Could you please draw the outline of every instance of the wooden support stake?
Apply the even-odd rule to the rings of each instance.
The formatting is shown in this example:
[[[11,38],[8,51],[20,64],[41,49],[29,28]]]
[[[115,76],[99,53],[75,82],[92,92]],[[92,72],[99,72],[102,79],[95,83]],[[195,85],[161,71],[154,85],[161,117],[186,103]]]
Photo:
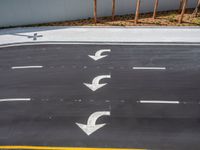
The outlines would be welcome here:
[[[156,19],[157,11],[159,0],[155,0],[154,8],[153,19]]]
[[[115,5],[116,1],[114,0],[112,0],[112,20],[116,19],[115,18]]]
[[[137,0],[136,10],[135,17],[135,24],[139,23],[138,22],[139,15],[140,11],[140,6],[141,0]]]
[[[178,12],[181,13],[183,6],[183,4],[184,0],[180,0],[180,3]]]
[[[97,21],[97,0],[94,0],[94,22],[96,25]]]
[[[184,0],[183,3],[182,11],[179,19],[179,23],[181,24],[182,23],[185,12],[187,4],[187,1],[189,0]]]
[[[198,12],[200,5],[200,0],[198,0],[197,6],[196,7],[193,13],[193,16],[197,17]]]

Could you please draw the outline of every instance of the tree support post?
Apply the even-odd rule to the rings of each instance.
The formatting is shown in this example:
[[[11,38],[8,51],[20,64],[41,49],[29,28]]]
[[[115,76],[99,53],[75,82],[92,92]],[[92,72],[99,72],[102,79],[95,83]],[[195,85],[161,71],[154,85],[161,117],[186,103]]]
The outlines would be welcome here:
[[[112,20],[116,19],[115,18],[115,7],[116,1],[114,0],[112,0]]]
[[[97,21],[97,0],[94,0],[94,22],[96,25]]]
[[[184,0],[180,0],[180,3],[178,12],[181,13],[183,6],[183,4]]]
[[[140,11],[140,8],[141,0],[137,0],[136,10],[135,17],[135,24],[139,23],[138,22],[139,15]]]
[[[183,3],[183,5],[180,17],[178,22],[179,22],[180,25],[182,23],[185,12],[188,0],[184,0]]]
[[[200,6],[200,0],[198,0],[197,6],[196,7],[193,13],[193,16],[197,17],[199,8]]]
[[[155,0],[154,8],[153,19],[156,19],[157,12],[159,0]]]

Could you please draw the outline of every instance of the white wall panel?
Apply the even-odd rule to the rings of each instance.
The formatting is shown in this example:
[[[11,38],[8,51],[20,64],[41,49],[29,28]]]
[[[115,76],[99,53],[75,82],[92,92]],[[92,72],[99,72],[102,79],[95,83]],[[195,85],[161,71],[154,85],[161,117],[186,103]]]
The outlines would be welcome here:
[[[55,21],[74,20],[79,19],[93,17],[93,0],[0,0],[0,27],[8,26],[25,25],[30,24],[43,23]],[[135,13],[135,8],[136,0],[116,0],[116,11],[118,15],[124,14]],[[107,16],[111,15],[111,8],[112,0],[98,0],[98,16]],[[179,0],[160,0],[159,10],[168,10],[177,9],[179,6]],[[153,10],[153,0],[142,0],[141,8],[141,12],[149,12]],[[194,7],[197,0],[189,0],[189,7]]]

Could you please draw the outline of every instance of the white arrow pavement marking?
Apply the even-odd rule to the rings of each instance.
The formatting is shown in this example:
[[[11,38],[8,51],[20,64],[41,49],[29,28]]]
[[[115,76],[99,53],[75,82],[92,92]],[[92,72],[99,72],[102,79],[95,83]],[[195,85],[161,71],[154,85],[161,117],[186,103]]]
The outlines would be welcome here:
[[[88,55],[89,57],[96,61],[106,57],[109,55],[101,55],[102,53],[107,52],[111,52],[111,50],[109,49],[103,49],[98,51],[94,54],[96,55]]]
[[[106,125],[104,122],[104,124],[100,124],[96,125],[96,123],[97,119],[101,117],[102,116],[110,116],[110,112],[108,111],[98,111],[100,112],[96,112],[92,114],[91,114],[88,120],[86,125],[84,124],[76,123],[76,125],[77,125],[89,136],[96,131]]]
[[[102,76],[98,76],[93,79],[92,84],[84,83],[82,83],[93,91],[95,91],[104,86],[108,84],[107,83],[101,84],[99,84],[100,80],[107,78],[111,78],[111,75],[100,75]]]

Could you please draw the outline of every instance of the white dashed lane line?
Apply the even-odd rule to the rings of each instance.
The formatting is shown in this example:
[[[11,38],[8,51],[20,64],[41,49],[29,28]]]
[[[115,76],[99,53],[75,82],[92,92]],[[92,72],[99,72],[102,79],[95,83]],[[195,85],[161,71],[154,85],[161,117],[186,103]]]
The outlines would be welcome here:
[[[7,99],[0,99],[0,102],[6,102],[19,101],[31,101],[31,98],[9,98]]]
[[[169,101],[155,100],[142,100],[138,101],[138,103],[147,104],[180,104],[180,101]]]
[[[197,105],[196,104],[200,105],[200,102],[187,102],[177,101],[173,101],[157,100],[138,100],[140,101],[135,101],[136,103],[141,104],[182,104],[184,105],[193,104]],[[34,99],[32,98],[7,98],[3,99],[0,99],[0,102],[13,102],[17,101],[15,102],[20,101],[18,102],[23,101],[30,101]],[[92,103],[96,101],[94,100],[90,100],[86,101],[81,99],[74,99],[76,100],[72,100],[72,102],[80,102],[78,103],[84,102],[88,102]],[[61,102],[65,102],[66,100],[63,98],[59,98],[57,99]],[[42,98],[37,100],[46,101],[52,101],[49,99],[44,99]],[[120,100],[117,102],[124,103],[128,100]],[[111,100],[106,100],[103,102],[107,103],[111,103]]]
[[[133,67],[133,70],[166,70],[166,67]]]
[[[30,69],[39,68],[43,68],[43,66],[14,66],[10,68],[15,69]]]

